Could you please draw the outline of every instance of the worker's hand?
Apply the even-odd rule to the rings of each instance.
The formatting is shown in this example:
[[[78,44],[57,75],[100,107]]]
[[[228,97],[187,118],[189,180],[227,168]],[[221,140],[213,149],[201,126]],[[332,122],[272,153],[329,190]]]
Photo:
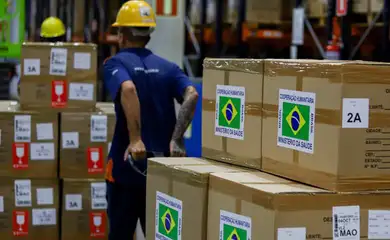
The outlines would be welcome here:
[[[140,138],[139,140],[133,141],[131,141],[124,155],[124,160],[127,161],[129,153],[130,154],[131,154],[133,159],[136,161],[139,160],[144,160],[146,157],[146,149],[144,144],[142,140]]]
[[[170,156],[173,157],[184,157],[186,156],[186,152],[184,142],[184,140],[182,139],[178,140],[171,140],[170,145]]]

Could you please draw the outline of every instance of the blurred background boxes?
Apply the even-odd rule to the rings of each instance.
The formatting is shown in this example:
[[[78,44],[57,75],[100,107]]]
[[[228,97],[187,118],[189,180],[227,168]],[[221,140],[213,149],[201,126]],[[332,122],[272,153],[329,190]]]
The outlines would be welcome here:
[[[63,178],[104,178],[106,162],[108,154],[115,128],[115,112],[112,104],[99,104],[100,108],[96,108],[97,111],[92,113],[71,113],[69,112],[61,114],[61,134],[60,157],[60,176]]]
[[[0,239],[4,240],[19,239],[41,239],[43,236],[48,239],[59,239],[59,187],[58,180],[33,179],[11,178],[0,177]]]
[[[4,177],[51,178],[56,178],[58,169],[58,153],[57,149],[59,140],[58,135],[58,115],[55,113],[50,113],[42,114],[36,111],[27,111],[21,110],[20,106],[15,102],[6,101],[1,103],[0,108],[0,176]]]
[[[104,180],[81,179],[64,179],[63,182],[62,205],[62,213],[61,240],[86,239],[92,239],[96,238],[101,239],[108,239],[108,222],[106,218],[106,210],[107,206],[106,197],[106,184]]]
[[[96,101],[97,63],[97,55],[96,51],[97,47],[95,44],[71,43],[24,43],[22,49],[22,72],[20,84],[20,101],[21,105],[24,110],[75,111],[90,111],[94,109]]]
[[[235,164],[260,169],[261,165],[261,123],[263,75],[263,61],[251,59],[206,59],[204,63],[204,76],[203,89],[202,112],[202,156],[211,159]]]

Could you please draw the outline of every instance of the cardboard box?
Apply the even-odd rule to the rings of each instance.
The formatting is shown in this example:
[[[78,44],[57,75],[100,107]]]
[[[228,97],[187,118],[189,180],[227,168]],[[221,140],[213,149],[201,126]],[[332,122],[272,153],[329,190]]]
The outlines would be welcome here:
[[[318,18],[325,17],[327,16],[327,12],[328,2],[327,0],[308,0],[307,3],[307,13],[308,17],[313,18]]]
[[[107,158],[115,128],[115,112],[113,107],[103,107],[96,112],[92,113],[61,113],[61,120],[60,167],[60,176],[63,178],[104,178],[105,167]]]
[[[32,110],[69,111],[91,111],[95,108],[96,98],[97,68],[97,46],[93,44],[73,43],[59,43],[24,43],[22,47],[21,75],[20,88],[20,102],[23,109]]]
[[[150,240],[155,239],[163,239],[164,236],[173,239],[178,239],[195,240],[206,239],[207,229],[207,206],[208,184],[208,177],[211,172],[227,172],[232,171],[241,172],[246,170],[228,165],[202,160],[201,164],[194,162],[194,159],[181,158],[180,165],[176,165],[172,162],[167,164],[164,158],[151,158],[148,163],[147,190],[146,231],[146,239]]]
[[[269,240],[284,239],[368,239],[389,239],[388,228],[380,226],[389,220],[383,220],[388,217],[390,206],[390,192],[354,193],[337,194],[324,190],[296,183],[280,183],[276,181],[265,180],[261,177],[257,179],[252,179],[250,183],[245,183],[246,179],[241,179],[225,173],[214,173],[210,175],[209,192],[208,227],[208,239],[251,239],[256,240],[265,239]]]
[[[85,239],[91,239],[95,238],[104,239],[108,239],[108,222],[106,214],[107,203],[106,200],[106,184],[103,180],[83,179],[63,179],[62,212],[62,225],[61,238],[62,240]]]
[[[261,165],[261,126],[263,74],[263,61],[251,59],[205,59],[204,64],[203,80],[202,123],[202,157],[249,167],[253,168],[260,169]]]
[[[390,189],[389,165],[388,156],[390,139],[387,134],[390,130],[390,124],[388,120],[390,116],[390,78],[390,69],[388,64],[358,61],[341,62],[317,60],[266,60],[265,67],[263,107],[263,133],[262,152],[263,156],[262,169],[269,172],[322,188],[339,191],[362,190]]]
[[[2,101],[0,105],[0,176],[5,177],[57,178],[58,174],[58,157],[57,153],[58,141],[58,114],[54,113],[49,113],[42,114],[32,111],[21,111],[19,106],[16,102],[8,101]]]
[[[381,11],[383,7],[383,0],[354,0],[353,3],[353,9],[355,13],[367,14],[368,13],[377,13]]]
[[[59,234],[58,214],[59,206],[59,192],[57,180],[25,179],[0,178],[0,239],[4,240],[21,239],[42,239],[42,235],[47,239],[59,239]]]
[[[292,1],[288,0],[275,0],[271,1],[263,0],[247,0],[246,5],[246,20],[251,23],[279,23],[290,20],[291,21],[292,12],[291,10],[293,6]]]

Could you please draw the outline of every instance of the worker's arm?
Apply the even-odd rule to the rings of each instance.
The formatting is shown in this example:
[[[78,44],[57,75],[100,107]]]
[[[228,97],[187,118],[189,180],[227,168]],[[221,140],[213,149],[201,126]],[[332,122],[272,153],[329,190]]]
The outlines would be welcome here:
[[[183,136],[193,118],[198,98],[198,94],[196,90],[187,76],[177,67],[174,82],[175,98],[181,105],[178,116],[175,128],[172,136],[172,140],[170,146],[171,156],[185,156],[186,153],[184,145],[184,141]]]
[[[127,70],[122,65],[122,64],[114,59],[108,59],[104,65],[104,78],[105,84],[108,89],[113,100],[122,107],[126,120],[130,143],[124,155],[124,159],[126,160],[130,152],[135,160],[144,158],[146,150],[141,138],[140,106],[136,88]]]

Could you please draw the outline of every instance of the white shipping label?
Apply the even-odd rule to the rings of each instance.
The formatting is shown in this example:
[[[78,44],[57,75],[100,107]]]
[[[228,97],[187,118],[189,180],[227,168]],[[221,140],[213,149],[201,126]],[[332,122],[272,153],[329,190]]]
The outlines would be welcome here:
[[[38,188],[36,189],[37,203],[39,205],[50,205],[54,204],[54,197],[53,188]]]
[[[51,123],[39,123],[41,124],[36,124],[37,138],[37,140],[53,140],[54,138],[53,128],[53,124]]]
[[[241,140],[244,140],[244,132],[245,110],[245,88],[239,86],[217,85],[216,90],[216,108],[215,131],[215,135],[230,138]]]
[[[375,240],[384,239],[390,239],[390,211],[388,210],[369,210],[368,234],[368,239],[377,239]]]
[[[65,197],[65,209],[68,211],[81,211],[82,209],[82,195],[80,194],[67,194]]]
[[[67,49],[61,48],[53,48],[51,49],[50,62],[50,75],[66,76],[67,64]]]
[[[69,99],[72,100],[88,101],[92,101],[94,98],[94,85],[92,84],[74,83],[70,83],[69,86]]]
[[[47,208],[49,209],[33,209],[32,212],[32,225],[37,226],[45,226],[56,225],[56,209],[52,208]]]
[[[156,204],[155,211],[156,209],[155,215],[158,220],[155,221],[155,239],[167,239],[163,232],[159,229],[166,227],[166,222],[170,222],[170,229],[172,229],[174,225],[176,230],[173,234],[169,234],[171,239],[182,240],[182,223],[183,203],[182,201],[173,197],[158,191],[156,191]],[[245,238],[240,240],[246,240]],[[163,220],[164,221],[160,221],[159,219]],[[235,238],[230,238],[233,239]]]
[[[14,117],[14,141],[17,142],[30,142],[31,140],[31,115],[17,115],[15,116]]]
[[[103,182],[99,183],[91,183],[91,203],[92,209],[105,209],[107,208],[106,193],[106,183]]]
[[[15,206],[18,207],[27,207],[32,206],[32,202],[31,185],[31,180],[15,180],[14,183],[15,202]]]
[[[368,128],[369,124],[369,99],[367,98],[343,98],[342,123],[342,128]]]
[[[40,59],[24,59],[23,64],[23,72],[25,76],[32,75],[40,75]]]
[[[333,207],[333,240],[360,240],[360,206],[341,206],[339,207]]]
[[[92,115],[91,118],[91,125],[90,130],[91,142],[106,142],[107,140],[107,116],[105,115]]]
[[[55,158],[55,156],[54,143],[31,143],[30,148],[30,159],[33,160],[54,160]]]
[[[306,240],[306,228],[302,227],[304,228],[278,228],[277,239],[278,240]]]
[[[0,196],[0,213],[3,213],[4,211],[4,197],[2,196]]]
[[[72,149],[79,148],[79,133],[77,132],[63,132],[62,135],[62,148],[65,149]]]
[[[220,235],[219,233],[220,239],[233,239],[248,240],[252,239],[251,236],[251,218],[246,216],[240,215],[222,210],[220,210],[220,229],[219,227]]]
[[[91,67],[91,54],[89,53],[76,52],[75,54],[74,52],[74,61],[73,65],[74,69],[76,69],[89,70]]]

